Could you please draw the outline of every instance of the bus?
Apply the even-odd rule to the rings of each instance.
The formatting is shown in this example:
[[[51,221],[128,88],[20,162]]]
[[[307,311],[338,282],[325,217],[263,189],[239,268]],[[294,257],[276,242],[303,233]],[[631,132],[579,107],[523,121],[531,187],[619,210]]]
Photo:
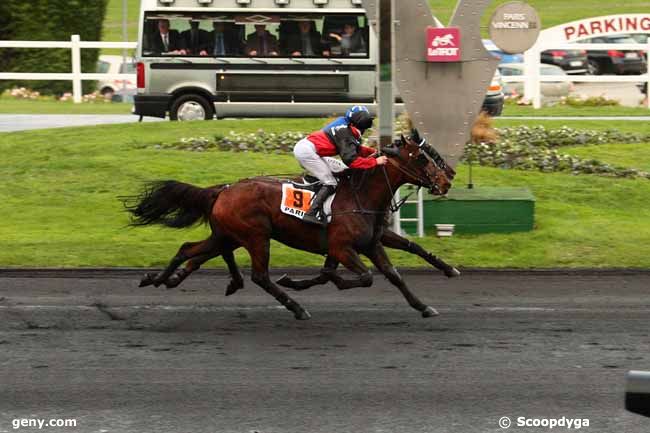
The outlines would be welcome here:
[[[138,48],[136,52],[137,92],[134,98],[134,113],[141,116],[166,117],[181,121],[232,117],[314,117],[340,115],[351,105],[367,105],[373,112],[376,108],[376,68],[378,53],[378,41],[360,0],[141,0]],[[483,108],[492,114],[499,114],[504,102],[499,83],[492,83]],[[398,112],[404,110],[399,95],[396,100]]]
[[[169,117],[173,120],[189,120],[231,117],[294,117],[325,116],[341,113],[352,104],[372,105],[375,100],[375,70],[377,51],[376,39],[360,0],[142,0],[141,5],[138,48],[136,53],[137,89],[134,112],[142,116]]]

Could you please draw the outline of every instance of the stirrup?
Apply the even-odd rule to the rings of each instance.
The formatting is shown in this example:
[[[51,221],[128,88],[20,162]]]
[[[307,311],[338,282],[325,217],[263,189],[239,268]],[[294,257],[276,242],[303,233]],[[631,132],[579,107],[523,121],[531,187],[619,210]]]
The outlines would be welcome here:
[[[327,224],[325,217],[323,217],[319,218],[318,216],[307,213],[303,216],[302,221],[303,221],[307,223],[320,225],[322,226],[326,226]],[[322,212],[319,212],[320,215],[322,215]]]

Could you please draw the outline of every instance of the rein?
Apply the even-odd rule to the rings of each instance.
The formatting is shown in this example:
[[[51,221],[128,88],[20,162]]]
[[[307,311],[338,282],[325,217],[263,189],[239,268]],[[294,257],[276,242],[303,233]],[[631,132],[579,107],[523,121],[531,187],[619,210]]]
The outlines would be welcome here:
[[[359,198],[359,192],[361,185],[363,185],[368,174],[367,172],[363,172],[363,179],[355,187],[352,177],[350,177],[350,181],[358,209],[354,209],[350,211],[336,212],[332,212],[331,216],[338,215],[351,214],[384,215],[389,212],[396,212],[406,203],[411,196],[419,191],[422,186],[418,186],[417,190],[412,191],[403,198],[398,201],[395,201],[395,196],[396,190],[394,190],[386,171],[386,167],[382,165],[381,169],[383,174],[391,196],[391,201],[388,206],[387,210],[370,210],[363,207]],[[388,162],[390,163],[400,171],[406,175],[421,181],[415,172],[403,168],[389,157]]]

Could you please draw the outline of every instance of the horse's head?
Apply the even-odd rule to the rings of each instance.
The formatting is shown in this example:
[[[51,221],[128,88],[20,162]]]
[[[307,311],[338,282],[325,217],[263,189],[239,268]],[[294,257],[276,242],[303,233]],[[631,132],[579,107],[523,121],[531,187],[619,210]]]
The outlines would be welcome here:
[[[417,130],[413,130],[411,136],[407,137],[402,136],[390,147],[381,150],[389,157],[389,161],[399,169],[405,176],[408,183],[427,188],[435,195],[445,195],[451,186],[451,181],[455,175],[455,171],[444,160],[433,147],[421,139]]]

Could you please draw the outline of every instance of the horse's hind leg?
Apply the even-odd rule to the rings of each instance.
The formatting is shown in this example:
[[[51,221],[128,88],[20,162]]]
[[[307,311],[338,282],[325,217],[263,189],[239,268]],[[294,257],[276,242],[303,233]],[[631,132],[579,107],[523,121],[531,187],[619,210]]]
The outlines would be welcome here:
[[[385,229],[381,238],[381,244],[389,248],[396,249],[408,252],[417,255],[436,268],[442,271],[444,275],[450,278],[456,277],[460,275],[460,272],[454,267],[446,263],[438,257],[422,248],[420,245],[405,238],[390,230]]]
[[[218,256],[221,252],[212,252],[205,254],[194,257],[187,261],[185,267],[177,270],[163,283],[168,288],[174,288],[181,284],[187,277],[195,271],[199,269],[203,264],[209,260]]]
[[[230,296],[238,291],[244,287],[244,283],[243,276],[239,269],[234,257],[233,250],[228,250],[223,252],[222,256],[227,265],[232,279],[227,288],[225,295]]]
[[[379,270],[388,278],[390,282],[398,288],[411,307],[420,312],[424,318],[436,316],[439,314],[436,310],[420,301],[409,289],[402,278],[391,263],[382,245],[377,244],[368,256],[368,257]]]
[[[151,285],[158,287],[166,281],[182,263],[194,257],[208,253],[215,248],[215,237],[211,237],[203,241],[184,243],[165,269],[156,275],[147,273],[140,282],[140,287]]]
[[[357,279],[346,280],[336,274],[336,270],[334,269],[329,270],[328,275],[329,279],[336,285],[339,290],[345,290],[360,287],[369,287],[373,284],[373,279],[371,271],[364,264],[356,250],[351,247],[342,247],[329,254],[348,269],[358,275]]]
[[[252,280],[262,288],[290,311],[294,313],[295,318],[301,320],[305,320],[311,317],[309,313],[290,297],[281,289],[270,280],[268,267],[269,266],[270,242],[268,238],[264,239],[259,239],[251,238],[251,242],[245,246],[251,256],[252,266]]]
[[[326,260],[323,268],[318,276],[310,279],[298,280],[291,279],[287,274],[285,274],[275,282],[284,287],[286,287],[296,291],[306,290],[314,286],[325,284],[330,281],[332,275],[335,271],[339,263],[334,259],[328,256]]]

